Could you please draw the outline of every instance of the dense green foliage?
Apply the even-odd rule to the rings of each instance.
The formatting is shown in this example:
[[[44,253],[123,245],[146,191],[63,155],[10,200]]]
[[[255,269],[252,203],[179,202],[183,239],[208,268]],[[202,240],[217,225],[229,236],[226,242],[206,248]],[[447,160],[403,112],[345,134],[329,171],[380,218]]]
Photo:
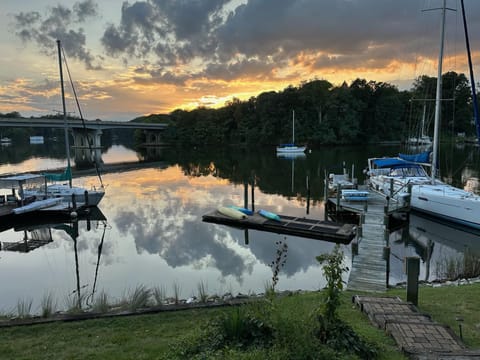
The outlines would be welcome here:
[[[340,86],[334,86],[326,80],[316,80],[304,83],[297,87],[290,86],[279,92],[272,91],[263,93],[246,101],[235,99],[218,109],[200,108],[190,111],[177,109],[168,115],[152,115],[135,119],[135,121],[160,122],[168,122],[170,126],[164,135],[165,142],[190,145],[227,143],[232,144],[261,144],[268,145],[291,142],[292,132],[292,111],[295,111],[295,143],[307,143],[311,146],[326,144],[349,144],[384,141],[399,141],[412,134],[422,116],[424,104],[427,110],[427,118],[432,119],[435,94],[436,78],[419,76],[410,91],[400,91],[394,86],[387,83],[356,79],[349,85],[344,83]],[[473,134],[472,114],[471,95],[468,81],[464,74],[450,72],[443,75],[442,113],[442,130],[446,130],[451,134],[462,132]],[[427,133],[432,134],[433,125],[431,121],[427,121],[428,126]]]

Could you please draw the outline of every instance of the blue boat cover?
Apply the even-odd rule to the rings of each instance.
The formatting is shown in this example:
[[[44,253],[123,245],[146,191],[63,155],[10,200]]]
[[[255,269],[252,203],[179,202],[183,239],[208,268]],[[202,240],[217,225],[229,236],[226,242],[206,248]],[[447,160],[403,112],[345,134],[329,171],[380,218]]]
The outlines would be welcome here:
[[[388,168],[403,167],[407,167],[416,166],[416,164],[414,164],[405,160],[398,158],[381,158],[377,159],[374,159],[373,162],[378,168]]]
[[[430,151],[426,151],[421,153],[408,155],[409,154],[404,154],[400,153],[399,156],[402,159],[410,162],[423,163],[429,163]]]

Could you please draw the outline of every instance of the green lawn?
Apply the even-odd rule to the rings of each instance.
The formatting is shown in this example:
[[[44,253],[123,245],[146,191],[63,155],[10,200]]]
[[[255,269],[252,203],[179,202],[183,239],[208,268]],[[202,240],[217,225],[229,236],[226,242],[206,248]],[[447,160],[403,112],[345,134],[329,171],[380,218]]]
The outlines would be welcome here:
[[[51,323],[44,325],[22,326],[1,329],[0,354],[1,359],[161,359],[180,358],[178,348],[195,342],[201,335],[206,324],[219,315],[235,311],[233,307],[224,308],[193,310],[80,321]],[[314,358],[314,353],[319,359],[331,357],[329,350],[318,346],[311,330],[315,321],[312,315],[321,302],[321,292],[284,297],[276,301],[271,314],[272,322],[275,326],[275,338],[269,347],[254,347],[245,349],[231,346],[222,350],[201,354],[196,358],[213,359],[229,358],[234,359],[303,359]],[[472,348],[480,347],[480,318],[478,302],[480,295],[480,284],[466,286],[434,288],[421,287],[419,298],[419,309],[431,315],[434,320],[448,325],[459,335],[458,318],[463,318],[462,327],[463,337],[467,345]],[[351,302],[352,293],[346,292],[342,295],[343,303],[340,309],[340,317],[345,321],[365,340],[377,348],[380,359],[406,359],[396,348],[394,341],[380,330],[371,325],[367,318]],[[394,295],[405,299],[405,290],[397,289],[388,291],[388,295]],[[345,359],[355,359],[355,356],[344,356]],[[260,306],[255,305],[258,311],[262,311]]]

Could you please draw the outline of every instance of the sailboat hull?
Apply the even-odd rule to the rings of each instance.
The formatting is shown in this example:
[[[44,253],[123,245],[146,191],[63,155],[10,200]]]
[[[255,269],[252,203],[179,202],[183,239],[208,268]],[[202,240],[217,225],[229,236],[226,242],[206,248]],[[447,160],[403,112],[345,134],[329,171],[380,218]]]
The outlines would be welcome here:
[[[285,145],[287,146],[278,146],[277,149],[277,153],[287,154],[296,153],[304,153],[306,149],[306,147],[305,146]]]
[[[79,205],[97,206],[105,195],[103,189],[93,189],[88,191],[84,188],[80,187],[71,187],[71,189],[68,185],[60,184],[53,184],[48,186],[46,192],[39,189],[37,190],[25,190],[24,192],[26,196],[34,196],[39,197],[46,196],[50,198],[55,197],[61,197],[67,202],[72,202],[73,197],[75,198],[75,202]]]
[[[439,183],[438,184],[418,185],[413,185],[412,190],[411,207],[413,209],[444,220],[461,225],[480,229],[480,196],[471,193],[454,187],[447,184]]]

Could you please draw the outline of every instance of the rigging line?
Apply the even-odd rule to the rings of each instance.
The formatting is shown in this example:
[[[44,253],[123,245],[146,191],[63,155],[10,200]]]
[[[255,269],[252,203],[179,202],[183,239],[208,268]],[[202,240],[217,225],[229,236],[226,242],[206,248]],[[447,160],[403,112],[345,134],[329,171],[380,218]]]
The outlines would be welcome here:
[[[75,98],[76,104],[78,109],[84,132],[87,133],[87,130],[84,118],[81,109],[76,91],[74,86],[72,77],[69,68],[67,61],[65,52],[63,46],[61,48],[63,55],[63,60],[65,64],[70,83]],[[102,188],[104,187],[103,182],[98,166],[97,161],[94,161],[96,172],[100,182]],[[91,145],[91,140],[90,140],[87,135],[87,142],[89,149],[90,153],[93,153]]]
[[[107,223],[104,223],[104,228],[101,240],[98,246],[98,250],[97,261],[95,272],[94,281],[91,295],[88,297],[91,298],[93,301],[94,294],[96,290],[96,286],[100,261],[103,245],[106,231],[107,225]]]
[[[477,100],[474,77],[472,61],[471,56],[470,45],[467,26],[465,10],[464,6],[464,2],[465,1],[461,0],[462,15],[466,44],[468,59],[471,86],[474,111],[475,123],[476,128],[477,140],[480,144],[480,122],[478,110]]]

